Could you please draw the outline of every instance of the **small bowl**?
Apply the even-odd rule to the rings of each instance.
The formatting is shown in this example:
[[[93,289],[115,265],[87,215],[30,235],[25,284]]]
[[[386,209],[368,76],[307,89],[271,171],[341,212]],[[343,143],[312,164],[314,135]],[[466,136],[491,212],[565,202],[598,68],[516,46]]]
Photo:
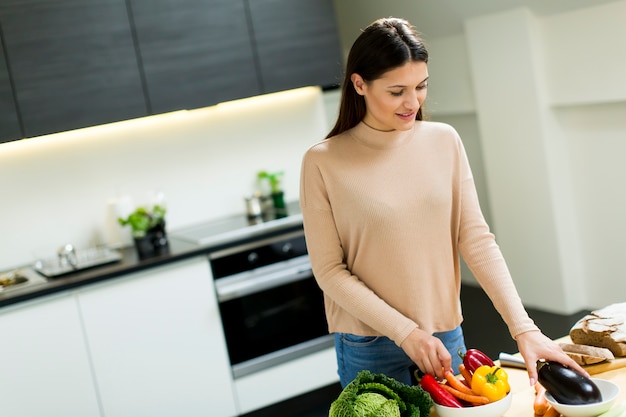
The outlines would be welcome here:
[[[509,392],[506,397],[505,397],[500,400],[484,405],[459,408],[448,407],[436,404],[435,405],[435,411],[438,417],[501,417],[510,408],[512,401],[512,394]]]
[[[598,387],[602,396],[602,401],[594,403],[581,405],[571,405],[558,403],[547,391],[545,395],[548,402],[551,405],[562,414],[568,417],[595,417],[609,410],[615,402],[620,392],[620,387],[611,381],[597,378],[592,378],[592,380]]]

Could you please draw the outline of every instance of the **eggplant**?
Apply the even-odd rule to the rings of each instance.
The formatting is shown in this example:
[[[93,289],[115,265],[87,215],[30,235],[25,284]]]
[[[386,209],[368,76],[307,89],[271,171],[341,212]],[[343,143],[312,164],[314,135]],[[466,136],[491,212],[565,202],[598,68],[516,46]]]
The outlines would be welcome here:
[[[556,401],[563,404],[574,405],[590,404],[602,401],[602,396],[600,391],[596,384],[589,378],[575,370],[557,362],[538,362],[538,381]]]

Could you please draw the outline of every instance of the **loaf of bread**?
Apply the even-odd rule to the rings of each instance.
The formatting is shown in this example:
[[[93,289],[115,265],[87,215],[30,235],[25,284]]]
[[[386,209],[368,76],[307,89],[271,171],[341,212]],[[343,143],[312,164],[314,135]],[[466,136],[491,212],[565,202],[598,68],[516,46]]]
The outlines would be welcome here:
[[[564,343],[558,343],[564,352],[581,366],[595,364],[614,359],[614,355],[609,349],[601,347],[592,346],[584,344]]]
[[[569,333],[569,335],[573,343],[607,348],[617,357],[621,357],[626,356],[626,303],[616,303],[594,311],[584,317],[574,324]]]

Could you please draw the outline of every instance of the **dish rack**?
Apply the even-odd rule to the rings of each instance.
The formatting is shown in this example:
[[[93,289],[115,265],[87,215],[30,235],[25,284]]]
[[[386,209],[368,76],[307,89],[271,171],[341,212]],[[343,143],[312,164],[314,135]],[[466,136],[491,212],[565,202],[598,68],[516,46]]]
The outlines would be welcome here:
[[[88,269],[121,261],[122,256],[118,251],[103,247],[98,247],[76,250],[71,245],[67,245],[59,250],[58,257],[37,261],[34,267],[39,273],[49,278],[53,278]]]

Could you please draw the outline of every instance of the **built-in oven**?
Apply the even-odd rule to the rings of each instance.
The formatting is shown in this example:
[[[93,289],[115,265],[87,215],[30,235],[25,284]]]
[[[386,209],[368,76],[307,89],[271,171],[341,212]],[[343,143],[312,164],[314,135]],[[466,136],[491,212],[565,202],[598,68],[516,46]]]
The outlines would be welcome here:
[[[333,343],[332,337],[328,334],[324,311],[323,296],[313,276],[307,252],[303,230],[300,228],[268,237],[263,237],[219,249],[209,254],[209,260],[213,273],[223,328],[234,377],[239,378],[330,347]]]

